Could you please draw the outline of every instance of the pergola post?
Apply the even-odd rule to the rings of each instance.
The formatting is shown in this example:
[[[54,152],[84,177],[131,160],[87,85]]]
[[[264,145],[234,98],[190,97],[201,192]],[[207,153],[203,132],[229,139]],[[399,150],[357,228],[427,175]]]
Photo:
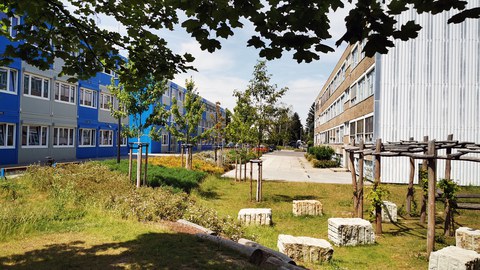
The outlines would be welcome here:
[[[434,250],[435,232],[435,201],[436,179],[436,158],[437,152],[436,154],[435,140],[431,140],[433,141],[429,141],[427,155],[430,157],[427,159],[428,177],[428,218],[427,241],[427,257],[429,257],[431,252]]]
[[[357,188],[357,217],[364,219],[363,218],[363,196],[364,172],[364,152],[363,154],[364,147],[364,143],[361,139],[359,149],[360,147],[359,159],[358,163],[359,169],[359,176]]]
[[[451,203],[452,203],[449,198],[445,198],[444,225],[444,235],[447,236],[453,236],[454,232],[453,228],[454,224],[454,219],[453,214],[451,208]],[[445,178],[447,181],[451,181],[451,160],[447,159],[446,161],[445,168]],[[452,150],[451,146],[446,148],[446,154],[448,158],[451,154]],[[453,134],[449,134],[447,138],[447,141],[452,141],[453,139]]]
[[[349,151],[349,166],[351,174],[352,180],[352,186],[353,190],[352,194],[354,211],[353,212],[353,216],[359,215],[358,214],[358,210],[357,191],[357,182],[355,169],[354,158],[354,151]],[[352,140],[352,146],[355,146],[355,140]]]
[[[414,186],[415,166],[415,159],[413,158],[409,158],[410,164],[410,171],[408,189],[407,193],[406,206],[406,211],[408,214],[409,216],[411,213],[411,206],[413,198],[414,192]],[[409,140],[413,142],[414,138],[410,136]]]
[[[374,155],[375,159],[374,169],[375,167],[374,176],[374,185],[373,189],[376,190],[380,184],[381,182],[381,157],[380,155],[382,146],[382,142],[381,138],[376,140],[375,157]],[[377,205],[375,206],[376,224],[376,234],[381,236],[382,232],[382,209],[381,205]]]
[[[426,219],[426,213],[427,197],[424,192],[422,192],[422,199],[421,206],[420,221],[421,223],[425,223]],[[422,171],[427,171],[427,160],[424,159],[422,165]],[[423,141],[428,143],[429,136],[424,136],[424,140]],[[421,173],[420,175],[419,173],[419,184],[422,185]],[[428,151],[425,151],[424,154],[427,154]],[[422,189],[423,190],[423,186]]]

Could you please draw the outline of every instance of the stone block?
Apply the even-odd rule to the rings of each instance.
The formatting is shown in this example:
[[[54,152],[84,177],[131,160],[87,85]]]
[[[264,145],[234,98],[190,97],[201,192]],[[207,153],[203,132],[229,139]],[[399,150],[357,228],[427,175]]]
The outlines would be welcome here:
[[[280,252],[285,254],[289,257],[296,261],[319,263],[329,261],[332,257],[334,251],[331,244],[327,240],[308,237],[297,237],[289,235],[279,234],[278,239],[277,246]]]
[[[476,230],[471,228],[465,227],[461,227],[456,230],[455,236],[456,234],[456,246],[461,248],[475,251],[480,254],[480,230]]]
[[[431,253],[429,260],[429,270],[480,270],[480,254],[474,251],[470,250],[463,249],[455,246],[449,246],[437,251]]]
[[[293,200],[293,207],[292,211],[294,216],[310,215],[314,216],[323,215],[323,208],[321,203],[317,200]]]
[[[397,222],[397,205],[392,202],[387,201],[383,201],[382,210],[382,222],[387,222],[385,223],[392,222]]]
[[[265,225],[270,226],[272,223],[272,213],[271,209],[267,208],[247,208],[245,209],[241,209],[238,214],[238,220],[245,225]]]
[[[363,219],[357,218],[328,218],[328,237],[335,245],[340,246],[351,246],[371,244],[375,243],[375,236],[372,225],[369,221]]]

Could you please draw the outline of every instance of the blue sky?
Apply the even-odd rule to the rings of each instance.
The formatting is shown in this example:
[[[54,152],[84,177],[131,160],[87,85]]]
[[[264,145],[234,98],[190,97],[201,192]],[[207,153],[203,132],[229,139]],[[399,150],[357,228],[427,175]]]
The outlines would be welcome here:
[[[173,81],[183,86],[186,78],[193,77],[200,94],[205,98],[213,102],[220,101],[222,106],[232,110],[235,105],[235,100],[232,95],[234,90],[245,90],[252,76],[253,68],[259,58],[258,50],[246,46],[248,39],[255,33],[252,25],[246,24],[242,29],[236,30],[234,36],[222,41],[222,49],[212,53],[201,50],[199,44],[192,38],[179,26],[172,32],[162,31],[160,35],[167,40],[171,49],[177,53],[190,52],[196,59],[193,64],[198,71],[192,71],[185,74],[178,74]],[[348,12],[347,8],[329,13],[331,24],[330,32],[333,38],[326,43],[337,50],[333,53],[322,55],[318,61],[299,64],[292,57],[292,53],[285,53],[281,59],[266,62],[271,78],[271,82],[275,84],[280,88],[285,87],[289,89],[281,102],[292,107],[293,111],[298,113],[304,124],[310,107],[344,50],[345,44],[338,48],[334,46],[335,41],[344,33],[344,18]],[[124,33],[124,28],[113,19],[100,16],[97,20],[103,28]]]

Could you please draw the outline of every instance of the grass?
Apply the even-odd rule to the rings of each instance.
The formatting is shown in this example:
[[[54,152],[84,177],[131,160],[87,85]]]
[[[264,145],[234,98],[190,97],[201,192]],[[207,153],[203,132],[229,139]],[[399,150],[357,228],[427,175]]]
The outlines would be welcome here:
[[[149,164],[147,172],[148,175],[147,180],[149,186],[153,187],[168,186],[180,191],[190,192],[194,188],[198,187],[199,183],[206,177],[207,173],[201,171],[189,170],[182,168],[173,168]],[[128,174],[128,160],[123,160],[118,164],[114,159],[98,162],[108,166],[112,170],[120,171],[124,174]],[[136,179],[136,161],[134,161],[132,167],[132,179]]]
[[[288,234],[296,236],[308,236],[317,238],[328,239],[327,220],[331,217],[351,217],[353,205],[351,197],[352,191],[350,185],[275,182],[271,181],[264,182],[263,191],[264,201],[260,203],[250,202],[250,186],[248,182],[235,182],[231,179],[221,179],[214,177],[208,177],[193,194],[199,202],[218,211],[220,215],[227,215],[236,216],[241,208],[272,208],[273,227],[251,227],[247,229],[247,233],[254,235],[258,242],[276,250],[278,234]],[[307,268],[319,269],[426,269],[428,264],[426,256],[426,224],[420,224],[417,218],[406,218],[401,220],[396,224],[383,224],[383,235],[379,236],[375,245],[359,247],[334,247],[333,261],[323,265],[305,264]],[[316,199],[322,202],[325,215],[318,217],[295,217],[292,213],[292,201],[298,199]],[[476,228],[480,222],[480,215],[474,211],[460,211],[460,215],[456,217],[457,226],[467,226]],[[399,207],[404,203],[407,189],[406,185],[385,185],[390,192],[389,200],[395,202]],[[437,214],[437,239],[444,243],[437,243],[435,248],[439,249],[447,245],[455,245],[454,237],[443,238],[442,219],[442,213]],[[418,205],[421,191],[417,189],[416,193]],[[443,207],[439,202],[436,211],[441,212]],[[479,188],[467,188],[468,191],[476,190],[478,193]],[[366,195],[371,187],[366,187]],[[368,218],[367,210],[365,210],[365,218]],[[365,208],[368,209],[368,202],[365,202]]]
[[[201,242],[192,235],[173,232],[166,227],[156,224],[146,224],[125,220],[120,220],[97,213],[87,217],[76,227],[69,231],[57,232],[46,234],[31,235],[26,239],[4,242],[0,242],[0,269],[80,269],[109,269],[113,268],[132,269],[246,269],[254,268],[242,258],[228,250],[221,249],[217,246],[207,242]]]
[[[24,176],[3,182],[0,189],[0,263],[0,269],[63,269],[76,268],[83,269],[100,268],[154,269],[163,268],[184,269],[233,269],[252,268],[247,262],[230,251],[221,249],[217,246],[206,242],[201,242],[192,235],[176,232],[160,224],[166,220],[177,220],[186,212],[204,216],[208,213],[209,221],[213,224],[224,224],[223,220],[217,218],[216,213],[206,212],[196,206],[185,193],[174,193],[162,188],[134,188],[125,175],[110,170],[105,166],[94,162],[77,165],[69,165],[56,168],[48,167],[31,167]]]

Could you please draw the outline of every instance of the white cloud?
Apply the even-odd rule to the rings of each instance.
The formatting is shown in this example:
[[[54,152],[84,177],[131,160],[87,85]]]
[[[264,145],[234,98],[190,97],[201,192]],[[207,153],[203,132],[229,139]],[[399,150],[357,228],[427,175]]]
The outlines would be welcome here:
[[[190,41],[185,42],[180,45],[180,54],[187,53],[192,54],[195,58],[193,64],[199,72],[213,71],[218,70],[227,70],[233,67],[235,63],[234,62],[233,58],[227,50],[222,50],[211,53],[207,51],[202,51],[197,41],[193,40],[188,40]]]
[[[314,101],[319,91],[325,82],[325,79],[312,79],[307,77],[293,80],[286,83],[286,85],[289,89],[283,98],[283,102],[287,104],[292,105],[294,112],[297,112],[303,124],[304,124],[309,111],[310,107]]]

